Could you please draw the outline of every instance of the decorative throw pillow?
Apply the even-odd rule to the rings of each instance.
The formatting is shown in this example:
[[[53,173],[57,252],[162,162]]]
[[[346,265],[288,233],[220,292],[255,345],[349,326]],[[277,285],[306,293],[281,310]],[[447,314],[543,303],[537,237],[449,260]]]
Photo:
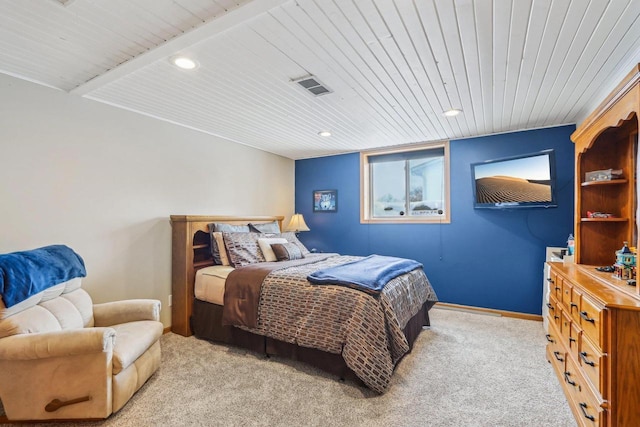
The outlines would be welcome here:
[[[282,233],[278,236],[273,236],[276,237],[280,237],[285,238],[288,242],[293,243],[299,247],[302,254],[304,256],[308,255],[310,252],[298,239],[294,232],[284,232],[286,233]]]
[[[291,260],[301,259],[304,257],[301,252],[300,248],[294,243],[273,243],[271,247],[278,261]]]
[[[236,268],[255,263],[264,262],[266,261],[258,244],[258,239],[261,234],[256,233],[240,232],[223,232],[223,236],[229,259],[230,264]]]
[[[249,232],[249,225],[239,225],[224,223],[210,223],[208,225],[211,243],[210,244],[214,264],[227,266],[230,265],[226,249],[222,235],[222,232]]]
[[[248,224],[250,231],[254,232],[263,233],[281,233],[279,225],[277,221],[274,221],[269,223],[262,223],[256,224],[250,223]]]
[[[271,244],[280,243],[289,243],[285,238],[262,238],[262,237],[258,239],[258,243],[261,250],[266,261],[269,262],[277,261],[277,258],[271,247]]]
[[[214,235],[215,231],[213,223],[209,223],[211,224],[208,224],[210,239],[210,247],[213,260],[215,265],[221,265],[222,263],[220,255],[219,247],[216,240]]]
[[[217,255],[220,262],[216,264],[225,266],[229,266],[230,264],[226,248],[224,241],[222,232],[212,232],[213,236],[217,250]],[[216,261],[216,257],[214,254],[214,262]]]

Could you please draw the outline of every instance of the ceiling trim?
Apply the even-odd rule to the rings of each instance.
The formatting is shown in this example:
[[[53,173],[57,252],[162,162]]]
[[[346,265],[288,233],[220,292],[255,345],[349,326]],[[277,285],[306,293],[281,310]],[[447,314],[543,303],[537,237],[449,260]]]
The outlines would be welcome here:
[[[174,55],[182,50],[219,34],[233,27],[260,15],[289,1],[290,0],[252,0],[252,1],[232,10],[225,14],[169,40],[156,48],[149,50],[86,82],[69,91],[74,94],[83,96],[92,91],[110,83],[160,59]]]

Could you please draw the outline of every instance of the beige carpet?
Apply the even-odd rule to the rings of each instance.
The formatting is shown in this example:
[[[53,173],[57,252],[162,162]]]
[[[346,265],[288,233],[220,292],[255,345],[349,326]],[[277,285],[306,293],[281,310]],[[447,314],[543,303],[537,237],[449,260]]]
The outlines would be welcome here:
[[[241,350],[169,333],[162,338],[163,363],[160,369],[120,412],[101,422],[74,424],[92,426],[454,426],[554,426],[576,426],[556,377],[544,357],[545,341],[542,323],[538,322],[441,309],[431,311],[432,327],[421,332],[412,352],[403,359],[397,368],[388,392],[381,395],[295,362],[264,358]]]

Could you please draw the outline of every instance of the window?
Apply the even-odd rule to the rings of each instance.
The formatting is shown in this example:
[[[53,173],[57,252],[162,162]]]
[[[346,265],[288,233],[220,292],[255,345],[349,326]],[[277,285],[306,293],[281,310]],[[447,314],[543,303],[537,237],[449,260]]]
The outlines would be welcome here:
[[[449,185],[449,146],[448,141],[418,145],[417,146],[371,151],[361,153],[361,222],[372,223],[426,223],[430,222],[445,223],[450,222]]]

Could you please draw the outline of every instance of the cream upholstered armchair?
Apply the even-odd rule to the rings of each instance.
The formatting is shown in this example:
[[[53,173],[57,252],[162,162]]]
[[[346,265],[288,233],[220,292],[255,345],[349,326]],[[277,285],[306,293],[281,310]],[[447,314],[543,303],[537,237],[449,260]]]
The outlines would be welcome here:
[[[17,304],[7,307],[0,300],[0,398],[8,420],[81,419],[105,418],[122,408],[133,395],[159,367],[161,355],[159,339],[163,332],[163,325],[159,322],[160,302],[156,300],[129,300],[93,305],[90,295],[81,287],[81,278],[77,277],[47,288]]]

